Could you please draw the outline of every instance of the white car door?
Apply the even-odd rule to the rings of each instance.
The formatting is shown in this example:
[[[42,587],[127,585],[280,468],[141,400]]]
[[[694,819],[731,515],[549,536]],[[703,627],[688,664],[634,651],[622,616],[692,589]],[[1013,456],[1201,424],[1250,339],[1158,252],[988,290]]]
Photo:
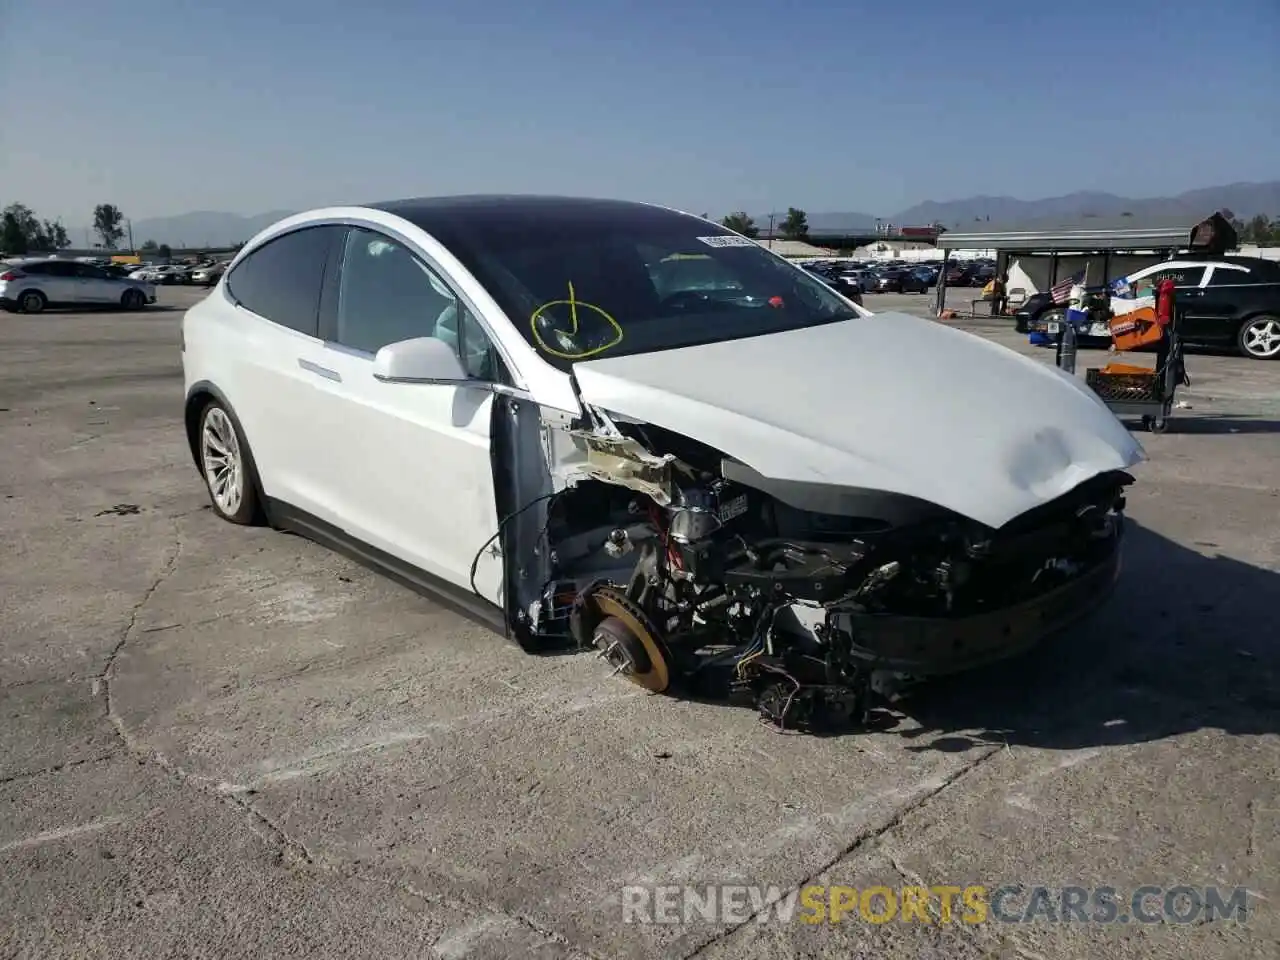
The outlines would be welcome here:
[[[456,586],[470,588],[471,565],[497,527],[490,444],[495,354],[476,319],[439,272],[400,241],[365,228],[351,227],[347,235],[332,299],[325,357],[312,367],[321,398],[314,410],[317,431],[326,431],[322,463],[315,464],[330,486],[338,524],[353,537]],[[386,383],[373,378],[373,358],[380,346],[422,336],[438,336],[456,348],[476,385]],[[481,556],[476,573],[476,586],[486,598],[499,602],[501,567],[492,555]]]
[[[253,454],[265,496],[327,520],[335,514],[329,479],[320,461],[337,441],[335,434],[341,423],[327,423],[320,413],[324,381],[313,372],[325,350],[319,335],[319,307],[324,270],[334,244],[343,234],[343,227],[317,225],[288,232],[251,251],[229,274],[227,284],[211,296],[207,304],[216,315],[209,367],[215,382],[234,408]]]

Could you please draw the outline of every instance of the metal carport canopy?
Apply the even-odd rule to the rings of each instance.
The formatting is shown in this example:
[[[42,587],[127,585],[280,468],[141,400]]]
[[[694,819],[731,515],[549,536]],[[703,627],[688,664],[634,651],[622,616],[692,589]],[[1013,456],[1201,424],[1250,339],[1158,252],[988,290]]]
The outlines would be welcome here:
[[[976,232],[945,232],[938,238],[937,246],[944,250],[996,250],[1002,252],[1073,252],[1187,249],[1221,253],[1236,246],[1236,233],[1224,218],[1215,213],[1207,218],[1188,216],[1145,217],[1133,216],[1089,217],[1069,223],[1036,221],[1020,224],[1004,229],[994,228]]]

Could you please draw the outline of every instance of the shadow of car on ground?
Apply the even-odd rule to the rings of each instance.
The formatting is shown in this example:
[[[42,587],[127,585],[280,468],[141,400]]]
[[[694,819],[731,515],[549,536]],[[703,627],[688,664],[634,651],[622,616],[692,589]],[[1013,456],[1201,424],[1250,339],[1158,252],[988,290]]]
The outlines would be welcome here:
[[[1168,422],[1168,432],[1193,435],[1236,434],[1265,434],[1280,433],[1280,420],[1258,417],[1222,415],[1193,415],[1179,416],[1176,407]]]
[[[896,729],[892,715],[907,716],[918,722],[901,735],[920,744],[906,749],[958,752],[999,743],[1063,750],[1152,741],[1207,728],[1245,736],[1280,732],[1280,630],[1275,629],[1280,573],[1211,553],[1218,544],[1198,541],[1207,554],[1184,547],[1130,520],[1126,530],[1124,569],[1111,600],[1094,615],[1022,656],[985,669],[921,685],[879,717],[878,729]]]

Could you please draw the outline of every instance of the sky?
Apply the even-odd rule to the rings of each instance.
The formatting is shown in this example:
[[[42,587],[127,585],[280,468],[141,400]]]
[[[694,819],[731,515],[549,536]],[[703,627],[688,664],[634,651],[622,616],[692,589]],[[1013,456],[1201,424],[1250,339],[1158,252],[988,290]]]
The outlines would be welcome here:
[[[1073,3],[931,0],[799,4],[768,0],[467,0],[227,0],[199,3],[189,0],[0,0],[0,206],[17,200],[76,229],[91,221],[95,203],[114,202],[133,220],[209,209],[244,214],[403,197],[485,192],[591,195],[653,201],[700,213],[800,209],[888,216],[915,203],[985,194],[1033,199],[1092,189],[1139,197],[1170,195],[1203,186],[1280,179],[1280,0],[1079,0]]]

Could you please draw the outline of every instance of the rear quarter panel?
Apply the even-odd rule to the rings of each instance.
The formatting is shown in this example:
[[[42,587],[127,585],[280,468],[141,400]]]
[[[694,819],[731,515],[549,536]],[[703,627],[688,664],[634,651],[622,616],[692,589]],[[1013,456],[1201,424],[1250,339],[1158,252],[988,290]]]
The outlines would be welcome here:
[[[315,378],[300,367],[299,357],[324,346],[320,340],[270,322],[230,302],[220,283],[208,296],[187,311],[183,319],[183,364],[186,395],[203,384],[210,384],[232,408],[254,459],[263,493],[314,511],[312,501],[302,498],[313,470],[308,452],[316,434],[325,431],[325,425],[311,420],[315,405]]]

